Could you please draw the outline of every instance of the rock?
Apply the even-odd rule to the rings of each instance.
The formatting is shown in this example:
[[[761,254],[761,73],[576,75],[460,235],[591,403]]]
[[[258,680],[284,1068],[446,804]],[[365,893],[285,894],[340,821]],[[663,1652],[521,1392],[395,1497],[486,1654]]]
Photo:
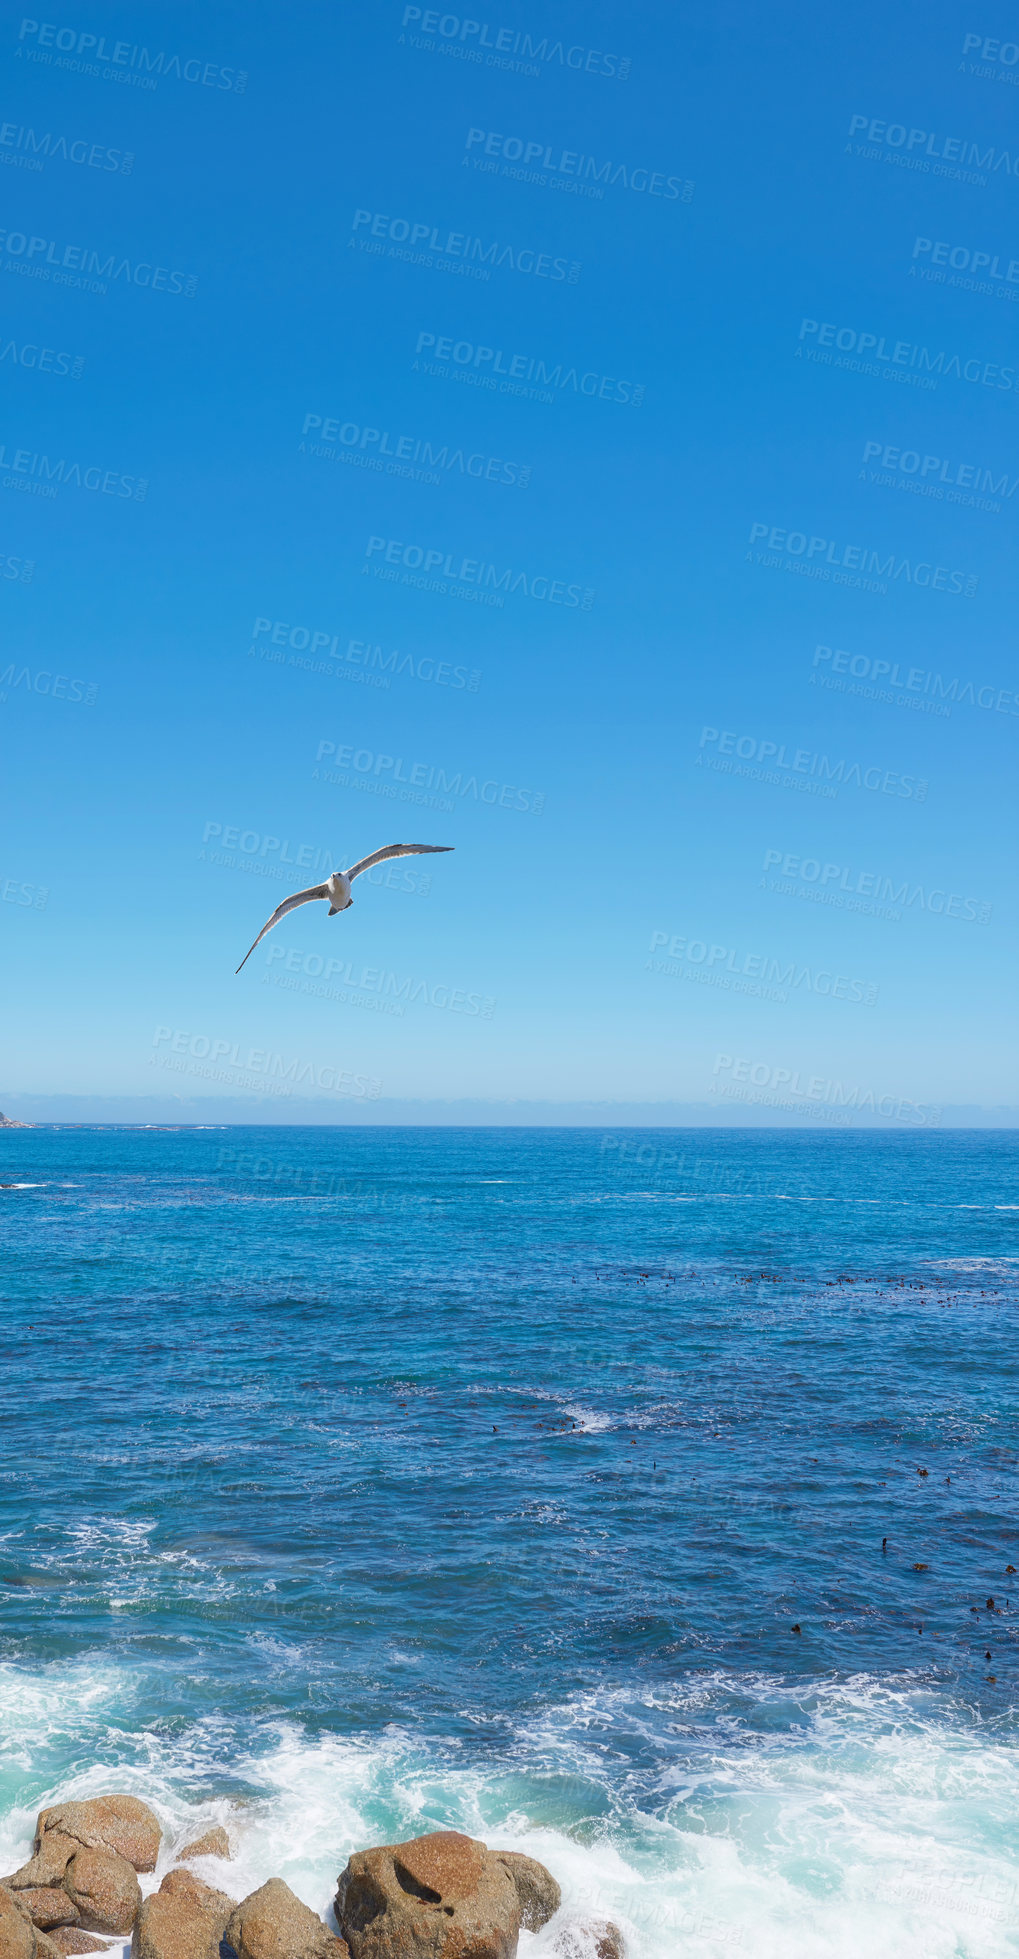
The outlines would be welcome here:
[[[20,1898],[11,1893],[4,1883],[0,1883],[0,1959],[63,1959],[60,1951],[45,1933],[36,1928]]]
[[[230,1841],[226,1830],[220,1826],[216,1826],[177,1853],[180,1860],[189,1860],[202,1856],[215,1856],[228,1859],[231,1855]]]
[[[33,1857],[3,1883],[23,1905],[39,1931],[74,1924],[94,1933],[125,1934],[131,1930],[142,1898],[135,1868],[151,1869],[159,1848],[159,1826],[150,1809],[132,1797],[114,1796],[51,1807],[39,1813]],[[41,1959],[55,1959],[56,1946]],[[121,1853],[116,1844],[121,1842],[130,1856]]]
[[[347,1945],[333,1934],[310,1908],[302,1903],[282,1880],[273,1878],[234,1907],[224,1934],[224,1941],[240,1959],[350,1959]]]
[[[82,1846],[73,1838],[54,1831],[42,1838],[37,1832],[35,1853],[25,1864],[3,1882],[15,1891],[60,1884],[70,1860]]]
[[[75,1839],[55,1830],[43,1835],[35,1856],[2,1883],[21,1903],[38,1929],[80,1924],[85,1930],[119,1934],[130,1932],[142,1898],[134,1867],[111,1848],[85,1848]]]
[[[147,1872],[155,1868],[161,1842],[160,1825],[152,1810],[137,1798],[123,1795],[111,1795],[60,1804],[41,1811],[38,1818],[35,1851],[40,1853],[48,1836],[53,1832],[74,1839],[77,1846],[111,1849],[129,1862],[136,1871]]]
[[[5,1885],[0,1885],[0,1959],[35,1959],[37,1932],[27,1912]]]
[[[163,1879],[160,1888],[162,1894],[192,1898],[197,1904],[206,1905],[210,1900],[225,1901],[231,1914],[237,1907],[237,1901],[208,1884],[196,1874],[186,1869],[175,1867],[169,1871]]]
[[[480,1842],[458,1832],[444,1830],[406,1842],[354,1853],[340,1878],[336,1904],[337,1916],[354,1959],[457,1959],[515,1959],[522,1913],[516,1883],[507,1864]]]
[[[589,1919],[582,1921],[572,1921],[563,1927],[554,1940],[552,1951],[562,1959],[625,1959],[626,1949],[621,1929],[611,1921],[599,1919]]]
[[[106,1848],[79,1848],[69,1863],[63,1877],[63,1888],[78,1910],[78,1921],[85,1930],[125,1935],[131,1931],[141,1903],[141,1891],[134,1868],[125,1858]]]
[[[144,1900],[135,1923],[132,1941],[132,1959],[218,1959],[220,1942],[235,1906],[235,1900],[205,1884],[189,1871],[174,1868],[164,1879],[158,1891]]]
[[[522,1927],[536,1933],[547,1923],[562,1904],[560,1887],[549,1871],[538,1861],[520,1853],[499,1851],[494,1853],[498,1861],[507,1867],[514,1882],[520,1908],[520,1922]]]
[[[48,1944],[64,1959],[71,1955],[109,1951],[106,1942],[73,1926],[52,1928],[46,1936]]]
[[[36,1927],[48,1932],[55,1927],[75,1925],[78,1921],[79,1915],[77,1908],[60,1885],[52,1885],[32,1888],[19,1888],[17,1892],[18,1901],[28,1913]]]

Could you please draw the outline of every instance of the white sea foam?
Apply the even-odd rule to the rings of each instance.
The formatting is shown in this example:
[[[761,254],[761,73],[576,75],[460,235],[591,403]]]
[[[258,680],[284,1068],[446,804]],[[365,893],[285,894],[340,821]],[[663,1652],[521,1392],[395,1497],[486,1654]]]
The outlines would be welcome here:
[[[1001,1256],[999,1257],[963,1257],[952,1259],[928,1259],[917,1262],[925,1267],[931,1267],[941,1270],[981,1273],[1015,1278],[1015,1267],[1019,1264],[1019,1258]]]
[[[612,1427],[612,1418],[603,1412],[590,1409],[573,1402],[562,1402],[563,1414],[574,1421],[578,1430],[585,1433],[599,1433]]]
[[[275,1873],[326,1916],[339,1872],[352,1848],[454,1826],[501,1848],[521,1849],[547,1863],[563,1885],[563,1910],[541,1935],[521,1937],[521,1959],[550,1959],[554,1937],[567,1924],[607,1916],[623,1927],[633,1959],[674,1959],[682,1951],[717,1959],[845,1959],[863,1949],[907,1959],[1005,1959],[1019,1932],[1013,1821],[1019,1799],[1019,1758],[1001,1733],[952,1708],[918,1679],[882,1686],[868,1679],[794,1687],[768,1676],[703,1675],[667,1690],[591,1694],[538,1714],[512,1732],[493,1721],[489,1755],[392,1727],[369,1738],[310,1737],[294,1723],[275,1723],[245,1741],[217,1716],[173,1736],[136,1726],[142,1684],[111,1668],[57,1667],[34,1673],[0,1668],[0,1713],[9,1745],[0,1844],[7,1870],[26,1856],[37,1806],[118,1787],[150,1801],[164,1825],[167,1847],[144,1889],[153,1889],[189,1840],[213,1823],[225,1824],[234,1844],[234,1860],[198,1859],[195,1870],[238,1898]],[[591,1942],[578,1928],[569,1959],[589,1959]],[[47,1754],[66,1765],[47,1782],[38,1768]]]

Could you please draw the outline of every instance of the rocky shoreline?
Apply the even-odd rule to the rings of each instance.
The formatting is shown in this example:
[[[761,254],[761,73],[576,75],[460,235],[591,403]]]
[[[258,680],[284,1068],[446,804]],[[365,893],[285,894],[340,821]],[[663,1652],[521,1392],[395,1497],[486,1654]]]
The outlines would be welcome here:
[[[154,1871],[163,1845],[161,1825],[151,1809],[135,1797],[113,1794],[49,1807],[39,1813],[31,1859],[0,1882],[0,1959],[58,1959],[107,1950],[110,1936],[131,1937],[131,1959],[515,1959],[520,1930],[539,1933],[561,1914],[561,1888],[544,1865],[519,1853],[490,1850],[484,1843],[456,1831],[435,1832],[404,1842],[355,1851],[339,1876],[335,1904],[337,1933],[276,1877],[239,1902],[187,1868],[196,1858],[230,1859],[231,1848],[227,1830],[217,1826],[183,1847],[157,1890],[143,1897],[138,1875]],[[625,1959],[621,1932],[607,1920],[565,1918],[553,1928],[548,1951],[558,1959]]]

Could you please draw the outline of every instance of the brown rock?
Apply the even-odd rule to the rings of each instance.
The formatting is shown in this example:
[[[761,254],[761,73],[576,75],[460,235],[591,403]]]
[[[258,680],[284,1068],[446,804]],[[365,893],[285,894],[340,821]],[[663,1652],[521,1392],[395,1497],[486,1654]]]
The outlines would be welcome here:
[[[63,1888],[78,1910],[78,1921],[86,1930],[125,1935],[131,1931],[141,1903],[141,1891],[133,1866],[124,1858],[108,1848],[82,1848],[71,1859],[64,1874]]]
[[[562,1959],[625,1959],[626,1949],[621,1929],[611,1921],[596,1919],[573,1921],[564,1926],[554,1940],[552,1951]]]
[[[403,1843],[369,1849],[351,1857],[339,1881],[336,1905],[338,1919],[354,1959],[515,1959],[522,1913],[515,1879],[506,1863],[479,1842],[457,1832],[443,1830]]]
[[[60,1885],[17,1889],[18,1901],[28,1913],[36,1927],[48,1932],[54,1927],[72,1925],[78,1923],[78,1910]]]
[[[47,1935],[35,1927],[21,1898],[7,1890],[5,1881],[0,1884],[0,1959],[63,1959],[61,1952]]]
[[[178,1852],[179,1860],[189,1860],[202,1856],[215,1856],[228,1859],[231,1854],[230,1841],[226,1830],[220,1826],[216,1826]]]
[[[109,1949],[106,1942],[89,1934],[74,1926],[52,1928],[46,1935],[49,1946],[64,1959],[69,1955],[104,1952]]]
[[[86,1803],[62,1805],[40,1812],[33,1857],[3,1882],[25,1908],[38,1930],[74,1925],[107,1934],[124,1934],[130,1931],[142,1899],[134,1865],[98,1835],[101,1828],[108,1836],[118,1834],[136,1857],[154,1855],[150,1825],[155,1828],[158,1849],[158,1824],[144,1805],[129,1797],[110,1797]],[[57,1959],[58,1948],[47,1943],[47,1952],[40,1951],[36,1959]],[[90,1836],[96,1839],[94,1844],[84,1841]]]
[[[27,1912],[5,1885],[0,1885],[0,1959],[35,1959],[37,1933]]]
[[[137,1798],[123,1795],[112,1795],[55,1805],[39,1813],[35,1849],[38,1854],[52,1831],[74,1839],[76,1844],[87,1848],[104,1848],[114,1851],[139,1871],[148,1872],[155,1868],[161,1841],[160,1825],[152,1810]]]
[[[43,1838],[37,1833],[34,1856],[3,1882],[15,1891],[60,1884],[70,1860],[82,1846],[73,1838],[54,1831]]]
[[[350,1959],[347,1945],[333,1934],[310,1908],[304,1905],[281,1879],[272,1879],[234,1908],[223,1936],[239,1959]]]
[[[192,1873],[178,1868],[167,1874],[158,1891],[144,1900],[136,1920],[132,1940],[132,1959],[219,1959],[219,1944],[236,1903],[225,1894],[205,1884]]]
[[[37,1929],[36,1938],[36,1959],[60,1959],[60,1950],[54,1943],[51,1935]]]
[[[226,1902],[232,1914],[238,1901],[209,1885],[195,1873],[178,1866],[169,1871],[163,1879],[160,1888],[160,1893],[171,1896],[189,1897],[198,1905],[213,1900]]]
[[[560,1887],[549,1871],[538,1861],[520,1853],[502,1852],[494,1853],[498,1861],[507,1867],[514,1882],[520,1907],[521,1927],[536,1933],[551,1919],[562,1903]]]

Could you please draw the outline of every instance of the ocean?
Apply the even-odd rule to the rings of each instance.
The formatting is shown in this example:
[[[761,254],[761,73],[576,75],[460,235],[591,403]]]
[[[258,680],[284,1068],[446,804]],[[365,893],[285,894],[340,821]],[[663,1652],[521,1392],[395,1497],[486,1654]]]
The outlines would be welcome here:
[[[350,1850],[448,1826],[539,1856],[562,1882],[565,1912],[613,1917],[634,1959],[690,1954],[819,1959],[871,1949],[909,1959],[1014,1953],[1019,1926],[1017,1866],[1015,1404],[1019,1140],[1013,1132],[208,1128],[0,1131],[4,1265],[3,1473],[0,1488],[0,1854],[8,1871],[26,1856],[36,1809],[62,1796],[122,1789],[153,1803],[172,1836],[226,1820],[239,1843],[227,1884],[238,1896],[276,1874],[324,1914]],[[520,1938],[523,1959],[551,1951],[553,1928]]]

